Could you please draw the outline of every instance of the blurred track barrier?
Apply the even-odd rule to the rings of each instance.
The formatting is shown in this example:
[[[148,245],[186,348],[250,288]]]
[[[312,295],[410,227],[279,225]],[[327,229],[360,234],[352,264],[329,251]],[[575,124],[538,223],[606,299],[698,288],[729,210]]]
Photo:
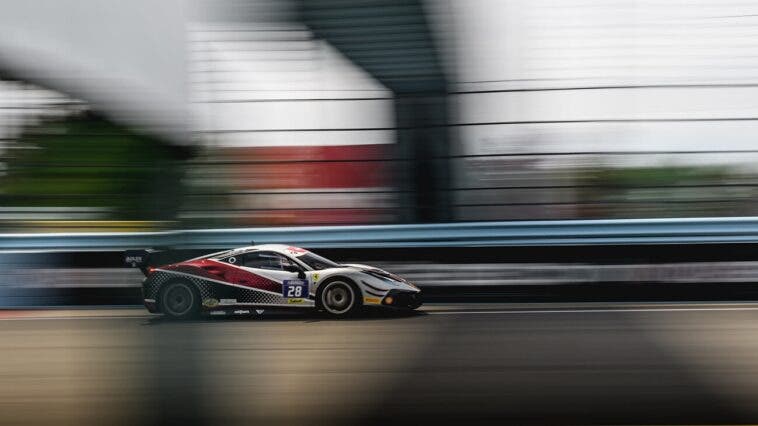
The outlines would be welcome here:
[[[758,262],[702,262],[655,264],[546,264],[542,263],[522,264],[507,263],[495,264],[447,264],[423,262],[389,262],[378,260],[366,260],[365,262],[397,273],[420,287],[427,302],[544,301],[658,300],[663,301],[692,300],[758,300],[758,289],[753,288],[758,281]],[[10,269],[0,277],[0,307],[87,305],[141,305],[140,284],[144,278],[139,271],[128,268],[19,268]]]
[[[508,222],[476,222],[441,224],[249,228],[192,230],[157,232],[91,233],[20,233],[0,234],[0,250],[116,250],[158,246],[180,248],[220,249],[265,243],[281,243],[298,245],[310,248],[381,248],[527,246],[678,244],[720,243],[758,243],[758,217],[725,218],[538,221]]]
[[[758,218],[743,218],[501,222],[407,225],[254,228],[221,230],[192,230],[157,232],[0,234],[0,306],[100,305],[137,304],[141,303],[139,286],[143,278],[139,271],[121,267],[123,249],[147,247],[169,247],[160,263],[170,263],[220,249],[264,243],[287,243],[313,249],[337,261],[372,264],[402,275],[421,287],[431,300],[453,301],[510,300],[680,300],[753,300],[756,294],[752,289],[758,281]]]
[[[758,262],[697,262],[685,263],[608,265],[586,264],[546,264],[542,263],[524,264],[505,263],[497,264],[450,264],[411,262],[384,262],[380,260],[366,260],[366,262],[398,274],[422,287],[489,286],[520,285],[546,285],[615,282],[665,282],[678,283],[697,282],[720,283],[758,283]],[[0,276],[0,287],[11,287],[20,284],[28,288],[111,288],[139,286],[144,277],[139,270],[128,268],[16,268]]]
[[[390,262],[374,259],[365,259],[366,263],[391,271],[424,288],[439,287],[477,286],[549,285],[619,282],[674,283],[758,283],[758,262],[704,262],[649,264],[620,264],[524,263],[489,263],[449,264],[413,261],[405,262]],[[20,285],[27,288],[107,288],[138,287],[144,278],[139,270],[131,268],[12,268],[0,277],[0,288],[8,288]]]

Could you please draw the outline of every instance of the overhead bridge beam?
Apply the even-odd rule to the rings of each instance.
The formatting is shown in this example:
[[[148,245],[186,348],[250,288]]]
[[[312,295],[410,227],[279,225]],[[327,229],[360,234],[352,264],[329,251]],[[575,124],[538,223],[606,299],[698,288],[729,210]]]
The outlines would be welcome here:
[[[446,96],[447,82],[442,66],[441,55],[433,37],[425,10],[421,0],[298,0],[300,19],[320,38],[324,39],[341,51],[351,61],[365,70],[395,94],[394,105],[398,129],[397,150],[398,158],[411,158],[397,170],[395,184],[406,198],[401,203],[413,207],[405,210],[403,220],[407,222],[437,222],[449,220],[451,209],[448,193],[442,189],[449,186],[449,161],[432,159],[449,157],[451,144],[449,130],[444,125],[449,122],[449,107]]]

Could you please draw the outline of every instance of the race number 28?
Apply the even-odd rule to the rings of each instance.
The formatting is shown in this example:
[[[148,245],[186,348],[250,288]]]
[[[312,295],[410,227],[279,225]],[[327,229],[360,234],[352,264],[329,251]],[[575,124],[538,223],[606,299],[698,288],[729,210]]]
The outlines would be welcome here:
[[[305,280],[299,280],[284,280],[282,288],[283,296],[287,298],[297,298],[306,297],[308,293],[308,282]]]

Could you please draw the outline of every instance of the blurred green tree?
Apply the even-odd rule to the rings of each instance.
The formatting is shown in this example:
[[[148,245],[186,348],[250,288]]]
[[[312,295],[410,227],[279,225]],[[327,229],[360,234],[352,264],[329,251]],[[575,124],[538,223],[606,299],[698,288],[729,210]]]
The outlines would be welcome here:
[[[6,173],[0,185],[6,206],[31,207],[45,206],[66,207],[96,207],[107,208],[107,220],[174,220],[181,205],[183,165],[189,154],[186,149],[175,147],[155,138],[139,134],[93,114],[86,114],[44,122],[26,129],[6,157]]]
[[[754,211],[754,188],[750,186],[731,185],[743,181],[730,167],[714,165],[704,166],[688,165],[672,166],[663,165],[647,167],[628,167],[622,168],[600,167],[585,169],[579,176],[582,188],[578,195],[582,202],[579,216],[591,218],[687,217],[748,215]]]

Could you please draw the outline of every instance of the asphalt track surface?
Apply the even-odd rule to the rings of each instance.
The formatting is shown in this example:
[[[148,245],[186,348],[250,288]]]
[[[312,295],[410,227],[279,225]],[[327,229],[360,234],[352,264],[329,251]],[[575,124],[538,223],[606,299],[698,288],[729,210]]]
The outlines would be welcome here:
[[[483,305],[428,305],[415,315],[372,314],[349,320],[331,320],[308,314],[295,313],[171,322],[137,309],[0,311],[0,424],[112,425],[129,424],[383,424],[741,424],[758,422],[758,304],[679,304]]]

